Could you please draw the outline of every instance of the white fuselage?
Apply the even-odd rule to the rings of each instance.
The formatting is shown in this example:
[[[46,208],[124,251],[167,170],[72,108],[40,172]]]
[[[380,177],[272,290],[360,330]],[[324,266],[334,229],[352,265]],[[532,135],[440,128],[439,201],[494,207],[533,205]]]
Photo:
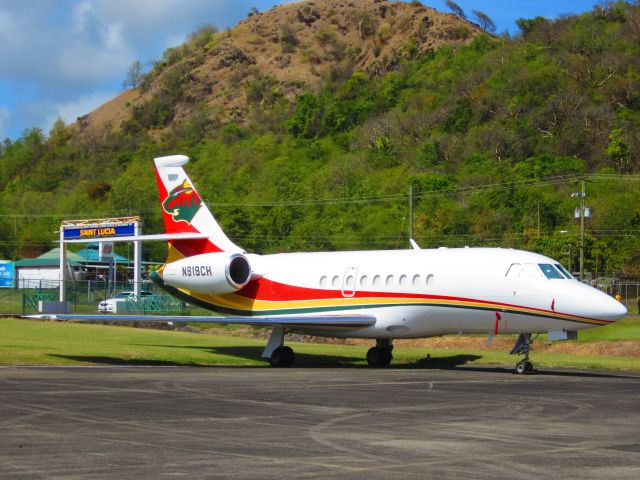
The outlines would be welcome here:
[[[315,300],[318,309],[327,304],[333,305],[332,314],[356,313],[360,311],[376,317],[375,325],[349,332],[331,328],[311,328],[304,332],[321,335],[374,338],[413,338],[456,333],[532,333],[559,330],[577,330],[610,323],[627,314],[625,307],[607,294],[570,278],[547,278],[539,265],[558,265],[556,261],[538,254],[510,249],[488,248],[444,249],[309,253],[276,254],[263,256],[249,255],[253,267],[264,279],[291,287],[327,292],[326,298],[335,298],[335,302]],[[314,306],[314,301],[299,300],[296,305]]]

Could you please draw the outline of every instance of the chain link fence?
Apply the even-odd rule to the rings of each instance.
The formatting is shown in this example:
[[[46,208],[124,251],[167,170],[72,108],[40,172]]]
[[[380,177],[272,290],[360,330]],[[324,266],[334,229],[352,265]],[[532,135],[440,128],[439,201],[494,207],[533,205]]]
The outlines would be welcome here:
[[[104,300],[110,299],[125,292],[131,292],[130,296],[120,299],[122,306],[118,313],[185,315],[192,313],[189,305],[160,289],[154,284],[150,282],[141,282],[139,290],[142,294],[137,297],[133,295],[134,289],[134,284],[130,282],[106,282],[90,280],[91,281],[66,281],[66,299],[70,307],[70,313],[94,313],[99,311],[98,306]],[[44,281],[30,281],[25,283],[24,288],[18,289],[0,289],[0,314],[10,314],[21,315],[39,313],[41,302],[58,301],[59,297],[59,283],[49,280]]]
[[[640,314],[640,281],[628,281],[616,280],[611,286],[608,291],[612,296],[620,295],[621,299],[620,300],[626,307],[630,315],[631,314]]]

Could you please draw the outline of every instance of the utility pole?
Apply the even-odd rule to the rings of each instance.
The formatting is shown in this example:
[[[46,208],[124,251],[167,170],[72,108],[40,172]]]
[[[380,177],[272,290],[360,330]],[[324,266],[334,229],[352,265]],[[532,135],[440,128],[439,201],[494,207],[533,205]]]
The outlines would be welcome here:
[[[580,197],[580,206],[575,209],[575,218],[580,218],[580,231],[579,252],[580,256],[579,261],[579,279],[582,283],[584,279],[584,250],[585,244],[584,240],[585,230],[585,218],[592,218],[592,211],[590,207],[587,211],[586,202],[586,181],[585,177],[582,177],[581,182],[581,191],[572,193],[570,197],[575,198]]]
[[[409,187],[409,239],[413,239],[413,189],[411,184]]]
[[[581,183],[581,195],[580,218],[580,266],[579,279],[582,283],[584,275],[584,228],[585,224],[586,192],[586,182],[583,176]]]

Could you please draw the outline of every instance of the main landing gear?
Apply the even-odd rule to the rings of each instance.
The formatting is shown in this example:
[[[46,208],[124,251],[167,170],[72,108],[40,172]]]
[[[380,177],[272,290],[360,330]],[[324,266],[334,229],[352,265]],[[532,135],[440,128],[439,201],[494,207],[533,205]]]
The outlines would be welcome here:
[[[393,357],[392,354],[393,347],[391,339],[376,339],[376,346],[369,349],[366,356],[369,366],[379,368],[388,367]]]
[[[291,347],[284,345],[284,336],[285,332],[283,327],[275,327],[270,337],[266,347],[262,354],[262,358],[268,359],[269,362],[272,367],[288,367],[293,364],[295,357],[294,352]]]
[[[294,352],[291,347],[284,345],[284,339],[285,331],[284,327],[275,327],[272,332],[266,347],[262,354],[262,358],[267,359],[272,367],[288,367],[292,365],[295,359]],[[376,339],[376,346],[369,349],[366,356],[367,361],[370,367],[381,368],[388,367],[393,357],[392,352],[393,348],[392,339]]]
[[[509,352],[513,355],[517,354],[520,355],[524,355],[524,358],[516,364],[515,372],[519,374],[529,374],[537,372],[535,371],[532,362],[529,359],[529,353],[532,345],[531,334],[520,334],[513,349]]]
[[[295,357],[294,352],[292,348],[288,346],[281,346],[276,348],[269,358],[269,362],[272,367],[288,367],[292,365],[294,361]]]

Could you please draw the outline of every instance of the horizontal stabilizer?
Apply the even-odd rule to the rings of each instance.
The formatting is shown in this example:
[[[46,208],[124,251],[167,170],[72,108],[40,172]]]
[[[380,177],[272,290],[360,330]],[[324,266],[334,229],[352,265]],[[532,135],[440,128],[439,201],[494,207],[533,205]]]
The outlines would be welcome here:
[[[293,316],[249,317],[222,316],[218,317],[208,316],[169,316],[135,315],[84,314],[41,314],[25,316],[25,318],[44,320],[83,321],[124,322],[154,322],[177,323],[190,323],[243,324],[270,327],[274,326],[293,327],[331,327],[354,328],[365,327],[375,324],[376,318],[372,316],[358,315]]]
[[[110,242],[121,242],[144,241],[162,241],[181,240],[200,239],[209,238],[209,235],[197,232],[192,233],[188,232],[183,233],[159,234],[126,236],[104,237],[95,238],[95,237],[81,239],[65,240],[65,243],[86,243],[101,242],[105,241]]]

